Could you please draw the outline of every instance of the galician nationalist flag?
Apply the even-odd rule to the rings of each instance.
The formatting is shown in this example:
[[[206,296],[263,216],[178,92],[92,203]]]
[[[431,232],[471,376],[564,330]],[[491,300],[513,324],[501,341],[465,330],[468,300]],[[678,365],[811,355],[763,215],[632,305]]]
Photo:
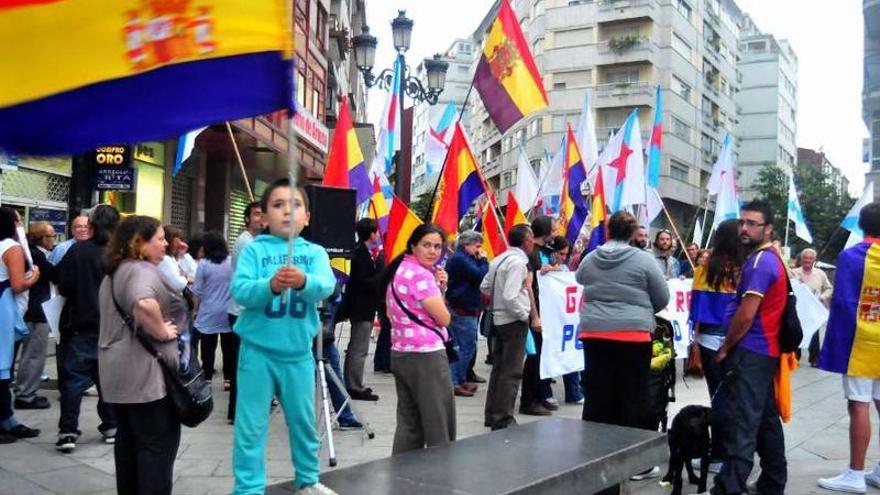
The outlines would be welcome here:
[[[641,135],[638,124],[638,110],[634,108],[621,128],[612,138],[599,160],[600,165],[605,166],[606,193],[611,192],[610,197],[606,197],[612,214],[628,206],[645,204],[647,195],[644,161],[642,150]]]
[[[724,139],[721,151],[717,161],[713,168],[713,175],[715,170],[720,170],[718,181],[716,207],[712,226],[712,230],[716,229],[721,222],[728,219],[734,219],[739,218],[740,203],[735,180],[736,176],[733,160],[732,138],[728,133]]]
[[[395,152],[401,150],[401,116],[399,88],[400,72],[399,59],[395,59],[392,89],[389,92],[380,118],[377,143],[377,151],[373,160],[381,163],[386,176],[391,175],[392,171],[392,162]]]
[[[659,192],[661,161],[662,125],[662,104],[661,89],[659,85],[656,88],[656,100],[653,127],[648,147],[647,184],[647,191],[646,204],[645,208],[639,211],[644,211],[645,217],[642,221],[642,225],[649,225],[662,212],[663,204]]]
[[[850,231],[850,235],[845,247],[850,247],[858,243],[864,238],[864,234],[862,230],[858,225],[859,214],[862,208],[874,200],[874,187],[873,182],[869,182],[866,186],[862,195],[847,214],[841,223],[841,227]]]
[[[794,222],[796,235],[808,243],[812,243],[813,240],[806,223],[805,215],[799,201],[793,178],[793,173],[789,177],[788,208],[788,218]]]

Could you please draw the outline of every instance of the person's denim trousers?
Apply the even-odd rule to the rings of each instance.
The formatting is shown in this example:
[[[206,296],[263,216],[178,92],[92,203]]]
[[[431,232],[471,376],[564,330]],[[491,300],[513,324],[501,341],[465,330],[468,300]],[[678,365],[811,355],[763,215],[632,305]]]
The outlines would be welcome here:
[[[93,333],[74,333],[62,336],[61,342],[58,349],[61,366],[59,373],[59,385],[61,412],[59,422],[59,434],[69,434],[77,436],[80,434],[78,422],[83,394],[93,383],[98,386],[99,398],[97,409],[101,422],[98,428],[100,432],[109,432],[116,429],[116,420],[114,412],[111,406],[102,400],[98,371],[98,332]]]
[[[453,315],[449,328],[458,349],[459,359],[455,362],[450,364],[450,374],[454,386],[460,386],[466,383],[468,371],[472,357],[475,355],[476,351],[478,324],[479,320],[478,317],[464,316]]]
[[[346,423],[354,421],[356,419],[350,407],[346,405],[340,412],[340,408],[345,400],[345,396],[328,374],[327,379],[328,389],[333,407],[339,414],[338,418],[339,422]],[[323,351],[324,357],[327,361],[326,363],[332,370],[344,385],[344,380],[342,377],[339,352],[334,341],[330,341],[325,339],[323,343]]]

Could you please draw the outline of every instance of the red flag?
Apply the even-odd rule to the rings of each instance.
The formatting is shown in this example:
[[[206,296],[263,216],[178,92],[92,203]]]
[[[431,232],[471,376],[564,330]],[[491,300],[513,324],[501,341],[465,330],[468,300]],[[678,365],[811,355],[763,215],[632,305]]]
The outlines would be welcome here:
[[[525,216],[522,212],[517,202],[512,190],[508,190],[508,195],[507,208],[506,206],[504,227],[507,232],[515,225],[524,224],[528,223],[528,222]]]

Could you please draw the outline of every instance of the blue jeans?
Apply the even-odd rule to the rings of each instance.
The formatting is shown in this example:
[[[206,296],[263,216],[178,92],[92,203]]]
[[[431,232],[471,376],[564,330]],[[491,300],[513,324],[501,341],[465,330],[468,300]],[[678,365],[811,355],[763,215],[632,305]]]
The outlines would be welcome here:
[[[575,403],[585,398],[581,386],[581,372],[573,372],[563,375],[564,388],[565,392],[565,402],[570,403]]]
[[[475,355],[476,351],[478,324],[478,317],[464,316],[453,315],[449,329],[458,348],[459,358],[455,363],[449,363],[452,382],[454,386],[460,386],[466,383],[468,371],[472,357]]]
[[[340,408],[343,403],[345,398],[342,392],[336,385],[334,381],[328,377],[327,379],[330,398],[334,408],[339,414],[338,420],[343,423],[351,422],[357,420],[348,404],[340,412]],[[344,381],[339,362],[340,361],[338,349],[333,341],[324,340],[323,347],[323,353],[328,365],[333,369],[337,377],[344,383]]]
[[[97,408],[101,423],[98,428],[100,432],[109,432],[116,429],[117,424],[114,412],[111,406],[102,400],[98,371],[98,332],[93,333],[74,333],[63,335],[58,350],[61,367],[59,371],[59,387],[61,412],[59,422],[59,434],[79,436],[78,423],[82,398],[85,391],[93,383],[97,386],[99,393],[99,399]],[[117,370],[121,373],[125,370]]]

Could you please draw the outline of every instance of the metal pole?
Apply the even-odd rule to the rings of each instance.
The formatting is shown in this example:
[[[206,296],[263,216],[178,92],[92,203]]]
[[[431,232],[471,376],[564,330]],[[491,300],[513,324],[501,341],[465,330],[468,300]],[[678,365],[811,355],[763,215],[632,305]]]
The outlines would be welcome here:
[[[293,114],[291,113],[288,131],[288,145],[289,165],[288,178],[290,185],[290,222],[291,228],[288,239],[287,262],[288,267],[293,266],[293,251],[294,243],[298,233],[296,232],[294,223],[295,209],[295,204],[294,195],[297,188],[297,181],[298,163],[296,155],[297,149],[297,135],[294,129],[293,120]],[[289,300],[288,297],[291,291],[287,290],[282,295],[282,304],[286,304]]]
[[[665,205],[656,190],[653,191],[658,197],[661,203],[663,211],[675,235],[678,240],[680,245],[685,245],[678,231],[674,222]],[[685,248],[684,253],[692,269],[695,268],[694,261],[690,257]]]
[[[787,210],[785,230],[784,247],[788,248],[790,220],[791,209],[787,206]],[[791,188],[793,184],[793,170],[792,172],[792,177],[790,177],[790,181],[788,194],[789,198],[793,192]],[[788,203],[788,201],[785,202]]]
[[[395,182],[395,188],[396,194],[400,197],[404,197],[403,188],[409,186],[403,176],[404,160],[404,152],[403,148],[404,136],[407,133],[410,137],[410,146],[412,143],[412,125],[404,126],[404,106],[407,72],[405,57],[403,52],[398,52],[398,56],[397,63],[399,64],[400,74],[398,90],[399,94],[399,100],[398,102],[401,131],[400,142],[401,140],[401,148],[398,152],[398,159]],[[412,163],[409,163],[410,173],[411,176]]]

